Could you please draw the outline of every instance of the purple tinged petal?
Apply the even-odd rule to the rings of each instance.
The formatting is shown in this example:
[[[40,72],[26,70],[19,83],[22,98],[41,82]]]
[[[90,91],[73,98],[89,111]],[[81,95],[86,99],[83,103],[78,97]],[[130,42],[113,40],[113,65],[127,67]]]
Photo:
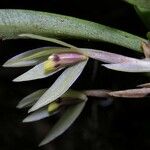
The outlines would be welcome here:
[[[129,98],[141,98],[146,97],[149,93],[150,95],[150,88],[142,88],[140,89],[131,89],[119,91],[110,92],[109,95],[112,96],[116,97]]]
[[[103,66],[109,69],[116,70],[116,71],[129,72],[134,72],[132,73],[136,72],[139,73],[146,72],[150,72],[150,61],[146,60],[140,60],[136,59],[135,61],[131,62],[124,63],[112,64],[103,64]]]
[[[146,84],[141,84],[136,87],[139,87],[150,88],[150,83],[144,83]]]
[[[137,59],[134,58],[125,56],[118,54],[113,53],[100,50],[96,50],[90,49],[82,48],[80,49],[82,53],[91,58],[107,63],[122,63],[129,62],[133,62]]]

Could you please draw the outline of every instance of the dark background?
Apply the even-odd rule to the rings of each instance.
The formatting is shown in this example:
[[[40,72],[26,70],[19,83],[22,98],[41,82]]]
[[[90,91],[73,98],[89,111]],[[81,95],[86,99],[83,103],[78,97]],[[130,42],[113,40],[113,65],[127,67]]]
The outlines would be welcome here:
[[[42,121],[26,124],[21,123],[22,119],[26,116],[26,110],[17,110],[16,106],[20,99],[34,91],[41,88],[49,87],[60,73],[47,79],[36,81],[21,83],[13,83],[11,80],[27,70],[27,68],[17,69],[1,68],[0,69],[0,150],[61,150],[78,150],[82,149],[91,150],[150,150],[150,104],[149,99],[115,99],[109,106],[104,106],[101,99],[90,99],[87,104],[86,107],[80,116],[76,121],[63,135],[44,147],[38,148],[38,144],[43,138],[59,116],[60,115]],[[61,14],[77,17],[93,21],[113,27],[144,37],[147,31],[148,31],[135,12],[132,6],[120,0],[50,0],[36,1],[32,0],[28,1],[11,0],[0,0],[0,8],[27,9],[44,11]],[[122,89],[133,88],[137,85],[149,81],[148,77],[147,77],[142,74],[133,74],[117,72],[105,69],[98,64],[98,70],[95,67],[95,62],[90,61],[81,76],[72,87],[74,89],[114,89]],[[50,45],[48,42],[41,42],[34,40],[13,40],[9,41],[0,42],[0,63],[1,65],[8,59],[17,54],[30,49]],[[88,47],[102,49],[130,56],[139,57],[143,56],[124,48],[107,43],[72,40],[66,40],[69,42],[77,46],[84,47]],[[94,74],[95,70],[96,69],[96,74]]]

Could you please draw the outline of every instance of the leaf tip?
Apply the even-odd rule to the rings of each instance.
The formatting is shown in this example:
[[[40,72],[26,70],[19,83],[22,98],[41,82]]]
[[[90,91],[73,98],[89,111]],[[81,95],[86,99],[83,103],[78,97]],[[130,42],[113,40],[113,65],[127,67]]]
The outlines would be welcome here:
[[[22,107],[20,103],[18,103],[16,107],[16,108],[21,109]]]

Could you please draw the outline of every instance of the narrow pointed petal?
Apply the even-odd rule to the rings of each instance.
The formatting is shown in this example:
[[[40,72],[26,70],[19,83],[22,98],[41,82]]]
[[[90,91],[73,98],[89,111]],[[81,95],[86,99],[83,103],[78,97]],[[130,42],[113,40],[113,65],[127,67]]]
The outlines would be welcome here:
[[[80,48],[80,52],[81,52],[87,56],[94,59],[107,63],[120,63],[129,62],[133,62],[137,59],[129,57],[113,53],[100,50],[96,50],[84,48]]]
[[[76,50],[74,50],[69,48],[59,47],[43,47],[39,48],[31,50],[28,51],[20,54],[10,59],[5,63],[4,64],[3,66],[6,67],[19,67],[32,66],[42,62],[48,58],[48,56],[54,53],[67,52],[72,52]]]
[[[60,119],[54,126],[50,131],[46,137],[40,144],[39,146],[45,145],[46,144],[50,142],[59,136],[67,130],[77,118],[79,116],[83,109],[85,105],[85,102],[84,102],[77,104],[73,106],[70,106]]]
[[[21,34],[18,36],[23,37],[25,37],[34,39],[47,41],[61,45],[67,47],[72,48],[78,51],[79,49],[76,47],[72,45],[67,43],[60,40],[54,39],[54,38],[39,36],[41,35],[29,34]]]
[[[29,122],[38,121],[45,118],[49,117],[58,113],[59,111],[58,110],[53,112],[51,112],[49,113],[47,109],[47,107],[43,107],[45,108],[42,108],[32,113],[26,117],[23,121],[24,123],[27,122],[25,123]]]
[[[139,87],[150,88],[150,83],[144,83],[146,84],[141,84],[136,87]]]
[[[54,83],[44,94],[37,102],[29,111],[30,112],[34,111],[52,102],[62,96],[70,87],[76,80],[82,72],[87,62],[87,60],[86,60],[66,69],[58,78]]]
[[[28,51],[20,54],[10,59],[6,62],[5,62],[3,66],[6,67],[19,67],[32,66],[37,64],[42,61],[44,61],[42,60],[46,57],[42,58],[42,56],[46,56],[49,51],[50,48],[48,47],[42,47],[44,48],[39,48],[31,50]]]
[[[145,97],[150,94],[150,88],[142,88],[140,89],[131,89],[127,90],[119,91],[110,92],[109,95],[112,96],[116,97],[131,98],[141,98]]]
[[[22,99],[18,104],[17,107],[18,108],[20,109],[28,106],[32,106],[44,93],[47,89],[43,89],[39,90],[35,92],[34,92],[31,94]]]
[[[18,82],[27,81],[39,79],[45,78],[54,74],[59,71],[63,69],[64,68],[60,68],[52,72],[46,73],[45,72],[44,67],[44,63],[40,63],[42,64],[37,65],[28,71],[18,77],[13,80],[14,82]]]
[[[132,63],[125,63],[111,64],[103,64],[103,66],[109,69],[115,70],[118,71],[127,72],[131,72],[135,73],[135,72],[139,73],[150,72],[150,61],[144,60],[138,60]]]

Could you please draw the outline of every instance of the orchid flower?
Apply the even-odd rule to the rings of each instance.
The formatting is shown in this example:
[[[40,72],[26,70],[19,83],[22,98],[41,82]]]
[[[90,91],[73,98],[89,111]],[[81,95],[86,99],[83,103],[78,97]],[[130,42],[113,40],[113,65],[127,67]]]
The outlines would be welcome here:
[[[68,106],[68,108],[60,119],[48,134],[46,138],[42,142],[40,145],[46,144],[64,132],[76,119],[79,115],[83,109],[87,100],[87,96],[106,97],[116,97],[120,94],[116,91],[116,93],[104,90],[97,90],[83,91],[81,92],[69,90],[71,86],[76,80],[80,75],[88,62],[89,58],[97,60],[108,64],[103,64],[103,66],[111,69],[124,71],[131,72],[150,72],[149,60],[143,60],[129,57],[100,50],[96,50],[85,48],[78,48],[62,41],[37,35],[29,34],[21,34],[20,37],[30,38],[39,40],[43,40],[56,43],[64,47],[44,47],[28,51],[18,55],[12,58],[6,62],[3,66],[6,67],[17,67],[34,66],[33,68],[13,80],[15,82],[28,81],[32,80],[45,78],[54,74],[59,71],[64,69],[63,73],[62,73],[49,89],[45,89],[39,90],[31,94],[23,99],[17,106],[18,108],[22,108],[31,106],[28,112],[32,112],[29,116],[24,119],[23,122],[27,122],[36,121],[53,115],[57,113],[61,110]],[[132,66],[128,66],[129,63]],[[145,90],[148,92],[150,90]]]

